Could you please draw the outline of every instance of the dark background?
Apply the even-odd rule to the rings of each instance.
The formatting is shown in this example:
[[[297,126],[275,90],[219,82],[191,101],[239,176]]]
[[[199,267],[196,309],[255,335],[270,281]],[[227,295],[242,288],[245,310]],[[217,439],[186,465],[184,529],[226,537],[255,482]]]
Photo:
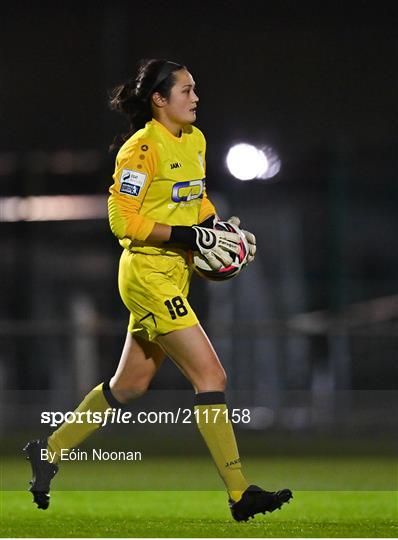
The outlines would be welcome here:
[[[195,2],[120,2],[15,3],[2,7],[0,39],[1,68],[0,195],[3,207],[7,198],[17,196],[73,194],[106,195],[113,170],[114,155],[107,150],[115,135],[127,129],[122,119],[107,109],[108,90],[133,75],[139,58],[162,57],[186,64],[195,78],[200,99],[197,125],[207,135],[208,191],[224,218],[236,213],[259,238],[257,262],[232,283],[216,285],[195,279],[191,298],[226,367],[231,390],[252,390],[254,404],[276,410],[275,425],[294,429],[333,424],[369,428],[389,423],[383,407],[377,409],[377,399],[362,400],[360,407],[335,412],[340,392],[392,391],[397,389],[398,254],[397,249],[397,108],[397,7],[391,2]],[[58,392],[58,400],[69,409],[84,391],[114,372],[122,345],[128,315],[117,292],[117,267],[120,249],[105,219],[68,221],[8,222],[2,215],[1,232],[0,378],[3,390],[15,390],[15,408],[22,407],[18,390],[31,389]],[[231,144],[242,141],[275,147],[283,165],[275,179],[242,183],[231,177],[225,166],[225,156]],[[170,362],[152,384],[154,388],[190,388]],[[306,397],[292,399],[297,421],[286,412],[289,391],[303,391]],[[326,396],[325,415],[314,416],[319,395]],[[369,410],[377,410],[374,421],[369,424]]]

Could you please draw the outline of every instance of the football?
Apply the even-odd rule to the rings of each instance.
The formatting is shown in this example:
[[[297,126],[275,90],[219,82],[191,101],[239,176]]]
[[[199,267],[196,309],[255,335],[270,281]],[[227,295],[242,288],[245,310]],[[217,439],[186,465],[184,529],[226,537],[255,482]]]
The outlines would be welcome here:
[[[249,251],[247,241],[242,231],[235,225],[227,222],[219,221],[214,226],[215,229],[222,230],[239,234],[240,238],[240,247],[239,254],[230,254],[234,261],[227,267],[223,266],[218,270],[213,270],[209,265],[205,257],[198,252],[190,252],[190,263],[196,273],[203,278],[215,281],[221,281],[230,279],[238,275],[241,270],[247,265],[247,259]]]

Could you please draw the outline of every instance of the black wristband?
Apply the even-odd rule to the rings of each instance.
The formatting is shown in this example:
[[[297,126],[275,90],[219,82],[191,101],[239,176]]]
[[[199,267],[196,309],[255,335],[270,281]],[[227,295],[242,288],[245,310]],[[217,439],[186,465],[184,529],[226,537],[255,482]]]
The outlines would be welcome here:
[[[185,249],[189,249],[196,250],[196,235],[195,231],[192,227],[188,226],[171,226],[171,232],[170,239],[165,244],[174,244],[182,246]]]

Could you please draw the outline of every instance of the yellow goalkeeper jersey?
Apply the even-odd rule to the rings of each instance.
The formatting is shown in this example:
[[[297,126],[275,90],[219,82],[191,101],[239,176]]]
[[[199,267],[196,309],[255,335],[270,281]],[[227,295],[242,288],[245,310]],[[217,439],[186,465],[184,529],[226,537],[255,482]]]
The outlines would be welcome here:
[[[175,255],[179,252],[172,249],[150,246],[145,243],[156,222],[168,225],[185,225],[190,226],[201,222],[217,212],[206,195],[205,176],[205,163],[206,141],[201,131],[193,126],[187,126],[179,137],[175,137],[169,130],[153,118],[124,143],[117,154],[115,171],[108,201],[109,218],[111,229],[123,247],[132,251],[153,254]]]

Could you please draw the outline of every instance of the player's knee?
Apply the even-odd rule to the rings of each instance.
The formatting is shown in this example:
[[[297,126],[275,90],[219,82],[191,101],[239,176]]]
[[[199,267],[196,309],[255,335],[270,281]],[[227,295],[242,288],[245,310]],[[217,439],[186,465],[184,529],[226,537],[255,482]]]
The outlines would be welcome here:
[[[218,371],[217,376],[217,388],[222,391],[224,391],[226,387],[227,380],[227,376],[225,370],[222,368]]]
[[[227,379],[225,371],[222,367],[218,367],[217,369],[209,370],[196,382],[198,383],[194,385],[196,390],[200,392],[207,391],[225,391]]]
[[[149,386],[150,380],[146,379],[141,379],[135,380],[131,382],[116,382],[111,385],[111,389],[112,393],[117,400],[124,404],[127,404],[131,402],[145,394]]]
[[[136,399],[144,395],[147,389],[145,388],[135,388],[133,389],[121,389],[117,390],[115,396],[121,403],[126,404],[133,402]]]

